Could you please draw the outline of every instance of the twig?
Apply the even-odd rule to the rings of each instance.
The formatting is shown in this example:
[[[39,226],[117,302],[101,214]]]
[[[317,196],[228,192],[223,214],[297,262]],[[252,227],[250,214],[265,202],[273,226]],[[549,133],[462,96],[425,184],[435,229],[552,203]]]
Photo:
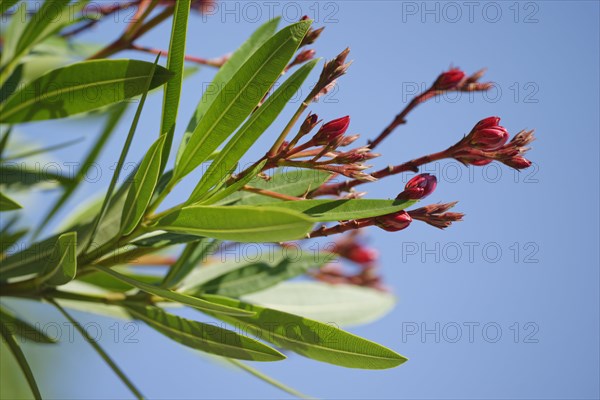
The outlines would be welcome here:
[[[219,68],[227,61],[228,57],[226,56],[220,57],[216,59],[208,59],[190,55],[186,55],[184,60],[191,62],[201,65],[211,66],[212,67]],[[165,50],[161,50],[149,47],[147,47],[135,44],[130,44],[129,49],[140,51],[152,54],[159,54],[163,57],[168,57],[168,52]]]

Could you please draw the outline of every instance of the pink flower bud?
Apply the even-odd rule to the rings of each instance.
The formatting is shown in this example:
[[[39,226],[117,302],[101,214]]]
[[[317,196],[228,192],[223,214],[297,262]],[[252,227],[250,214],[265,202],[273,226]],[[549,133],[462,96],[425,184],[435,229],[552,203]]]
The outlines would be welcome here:
[[[402,230],[408,227],[412,221],[411,216],[405,211],[401,211],[396,213],[377,217],[374,220],[376,225],[381,228],[389,232],[394,232]]]
[[[350,116],[346,116],[331,121],[324,124],[315,135],[313,139],[316,145],[323,145],[328,144],[339,138],[344,135],[344,134],[348,128],[350,121]]]
[[[404,191],[397,196],[397,199],[414,200],[422,199],[432,193],[435,189],[437,185],[437,181],[436,177],[428,173],[424,173],[416,176],[411,179],[406,185]]]
[[[515,156],[503,162],[505,163],[505,164],[515,169],[524,169],[530,167],[532,163],[528,160],[521,156]]]
[[[499,125],[500,119],[499,117],[489,117],[476,124],[470,134],[470,143],[476,148],[488,151],[495,150],[503,146],[508,141],[509,135],[506,129]]]
[[[463,71],[458,68],[453,68],[449,70],[440,74],[432,86],[433,90],[448,90],[455,89],[458,85],[464,79],[465,75]]]
[[[306,49],[308,50],[301,51],[290,64],[288,68],[301,64],[314,58],[315,54],[316,54],[315,50],[310,49]]]

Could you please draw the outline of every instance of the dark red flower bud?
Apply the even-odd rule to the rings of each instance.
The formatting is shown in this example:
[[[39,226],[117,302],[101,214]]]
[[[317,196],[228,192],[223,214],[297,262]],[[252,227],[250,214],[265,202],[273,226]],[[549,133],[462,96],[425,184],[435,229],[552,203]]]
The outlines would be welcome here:
[[[499,125],[500,119],[499,117],[489,117],[476,124],[470,134],[470,143],[476,148],[488,151],[495,150],[503,146],[508,140],[509,134],[505,128]]]
[[[315,135],[312,140],[318,145],[323,145],[328,144],[341,137],[345,133],[348,128],[350,121],[350,116],[346,116],[331,121],[324,124]]]
[[[374,218],[375,225],[389,232],[393,232],[402,230],[408,227],[412,221],[411,216],[405,211],[401,211],[399,212],[378,217]]]
[[[397,199],[414,200],[422,199],[432,193],[435,189],[437,185],[437,181],[436,176],[426,173],[415,176],[406,184],[404,191],[397,196]]]
[[[378,253],[376,249],[371,248],[364,246],[359,245],[355,245],[350,248],[344,256],[345,258],[358,264],[367,264],[375,262],[378,258]]]
[[[482,159],[480,160],[474,160],[469,162],[469,164],[476,166],[484,166],[489,164],[494,160],[490,159]]]
[[[449,70],[440,74],[431,87],[435,90],[448,90],[456,88],[460,82],[464,79],[465,75],[463,71],[458,68],[453,68]]]
[[[521,156],[515,156],[507,160],[503,161],[506,165],[511,167],[515,169],[524,169],[530,167],[532,163],[528,160]]]

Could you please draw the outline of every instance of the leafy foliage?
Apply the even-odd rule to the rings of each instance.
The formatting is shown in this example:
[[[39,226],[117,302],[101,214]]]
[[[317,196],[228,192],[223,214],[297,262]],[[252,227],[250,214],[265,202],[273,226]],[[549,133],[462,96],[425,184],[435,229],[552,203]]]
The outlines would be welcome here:
[[[413,210],[408,209],[436,188],[436,178],[425,174],[410,182],[395,199],[365,199],[353,187],[390,175],[418,169],[424,163],[447,157],[478,166],[496,160],[519,169],[527,165],[525,147],[533,138],[531,132],[521,132],[511,142],[494,117],[485,122],[486,134],[497,133],[492,147],[484,148],[480,125],[450,149],[369,174],[363,162],[378,156],[370,151],[405,119],[412,107],[447,90],[485,90],[477,76],[466,78],[455,70],[439,78],[369,145],[341,151],[358,137],[344,135],[351,120],[346,116],[322,125],[311,138],[307,137],[320,122],[312,112],[300,119],[311,103],[328,92],[348,69],[348,49],[324,64],[316,82],[308,78],[320,62],[305,46],[314,42],[321,33],[306,17],[277,31],[279,17],[262,24],[232,55],[214,61],[186,55],[187,26],[197,1],[137,1],[102,5],[96,20],[85,19],[87,1],[47,1],[28,19],[25,1],[1,0],[0,15],[13,14],[3,33],[0,67],[0,209],[3,225],[0,232],[0,295],[18,302],[24,298],[49,304],[70,322],[136,398],[144,397],[131,380],[77,322],[67,308],[138,320],[166,337],[200,352],[218,356],[243,370],[295,396],[304,396],[238,360],[279,361],[287,358],[272,345],[318,361],[349,368],[384,369],[400,366],[407,358],[386,347],[344,331],[337,326],[367,323],[384,315],[395,303],[373,275],[373,256],[353,236],[312,252],[296,241],[342,233],[374,225],[389,231],[404,230],[414,218],[444,229],[463,214],[446,212],[454,203],[432,205]],[[73,141],[16,153],[11,146],[20,124],[63,118],[83,120],[83,132],[89,137],[101,115],[101,129],[73,176],[38,170],[16,163],[76,145]],[[47,344],[55,342],[17,313],[0,307],[2,343],[12,367],[2,369],[3,388],[7,371],[19,371],[18,381],[26,384],[24,396],[42,398],[33,370],[16,338]],[[100,158],[110,139],[119,136],[120,122],[127,117],[127,100],[138,102],[108,187],[92,201],[73,207],[51,234],[51,221],[73,203],[73,194],[84,185],[86,170]],[[186,65],[187,61],[220,68],[203,94],[182,136],[175,158],[171,159],[185,76],[194,71]],[[125,180],[120,178],[148,97],[162,94],[161,119],[154,132],[145,132],[144,156]],[[78,42],[75,37],[121,8],[136,8],[136,15],[117,40],[105,46]],[[40,186],[60,193],[36,225],[22,216],[34,210],[23,194],[35,196]],[[136,40],[172,16],[168,51],[141,47]],[[207,163],[186,200],[167,209],[165,199],[188,176]],[[186,306],[229,325],[219,326],[182,317],[166,311],[168,306]],[[253,145],[264,137],[274,138],[271,149],[238,172]],[[155,62],[108,58],[126,49],[156,54]],[[257,252],[235,260],[223,259],[239,243],[256,243]],[[340,258],[359,265],[363,272],[352,277],[340,272]],[[296,110],[281,132],[274,132],[284,110],[296,103]],[[140,273],[137,265],[163,265],[158,274]],[[166,67],[160,66],[160,56],[167,57]],[[265,254],[259,245],[271,247]],[[240,333],[246,330],[257,338]]]

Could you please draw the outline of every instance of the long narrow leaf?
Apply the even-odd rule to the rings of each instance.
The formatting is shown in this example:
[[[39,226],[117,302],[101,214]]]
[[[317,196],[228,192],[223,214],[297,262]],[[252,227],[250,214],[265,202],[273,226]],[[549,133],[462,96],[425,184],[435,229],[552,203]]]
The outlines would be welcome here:
[[[106,267],[95,265],[94,268],[119,280],[145,292],[165,299],[180,303],[196,308],[205,312],[212,312],[220,314],[238,315],[252,315],[252,312],[248,312],[234,307],[225,306],[201,299],[175,292],[135,280]]]
[[[339,326],[355,326],[370,323],[382,317],[392,310],[395,304],[395,299],[392,294],[380,290],[349,284],[330,284],[314,281],[293,282],[282,282],[277,285],[262,291],[244,295],[242,300],[255,304],[323,322],[334,323]]]
[[[0,123],[14,123],[48,119],[61,118],[95,109],[133,97],[144,93],[146,88],[151,89],[163,84],[173,75],[169,71],[162,67],[146,62],[135,60],[93,60],[73,64],[47,73],[22,87],[4,102],[0,104]],[[90,98],[90,93],[95,93],[94,97]]]
[[[284,248],[274,254],[268,253],[253,262],[243,264],[238,268],[212,279],[186,291],[189,295],[200,296],[204,293],[215,294],[231,297],[236,297],[263,290],[284,281],[306,273],[309,269],[318,268],[331,261],[336,256],[326,253],[310,252],[303,252],[298,256],[289,256]]]
[[[305,20],[291,25],[283,29],[268,40],[239,68],[230,80],[222,89],[200,120],[189,140],[179,162],[175,168],[174,179],[179,180],[201,164],[245,120],[280,75],[298,47],[302,39],[310,27],[311,21]]]
[[[22,207],[21,205],[7,196],[0,192],[0,212],[21,209]]]
[[[35,399],[40,400],[42,399],[41,394],[39,390],[32,371],[23,352],[11,333],[8,327],[0,320],[0,329],[3,339],[5,340],[15,359],[19,365]]]
[[[220,296],[204,295],[206,299],[225,305],[238,307],[255,312],[255,316],[247,317],[233,317],[220,315],[216,317],[229,323],[241,325],[250,332],[276,345],[295,352],[306,357],[320,361],[350,368],[371,369],[384,369],[396,367],[406,361],[405,357],[383,346],[339,329],[333,325],[319,322],[298,316]]]
[[[229,59],[219,70],[215,76],[209,88],[205,90],[194,114],[191,119],[186,129],[180,146],[177,153],[176,164],[180,162],[184,150],[199,121],[206,112],[225,84],[230,80],[233,75],[250,56],[258,48],[275,32],[280,19],[279,17],[268,21],[259,27],[241,47],[234,52]]]
[[[167,288],[176,286],[196,267],[219,245],[220,241],[216,240],[210,240],[203,238],[202,240],[192,243],[187,244],[182,253],[179,257],[174,265],[172,265],[164,279],[161,286]]]
[[[161,135],[166,135],[165,148],[165,155],[161,164],[161,171],[163,171],[170,152],[174,133],[180,98],[183,78],[187,29],[191,0],[181,0],[176,2],[173,17],[170,44],[168,54],[167,69],[174,74],[173,78],[166,84],[164,94],[161,127]]]
[[[329,172],[304,169],[294,169],[290,170],[277,172],[268,180],[257,178],[250,182],[249,185],[255,188],[268,190],[274,192],[294,196],[301,196],[309,192],[328,180],[331,176]],[[233,203],[241,205],[247,205],[271,203],[278,203],[282,201],[278,199],[254,193],[246,192],[238,192],[219,201],[215,204],[229,204]]]
[[[51,338],[34,326],[25,321],[22,320],[13,315],[2,307],[0,307],[0,312],[1,320],[12,334],[18,336],[24,340],[29,340],[33,342],[47,344],[53,344],[57,342],[55,339]]]
[[[285,359],[284,355],[272,348],[253,339],[219,327],[214,324],[207,324],[182,318],[168,313],[157,307],[151,306],[137,306],[131,305],[126,308],[133,317],[140,319],[154,329],[166,336],[186,346],[209,353],[232,358],[255,361],[277,361]]]
[[[5,13],[8,9],[17,3],[18,3],[19,0],[0,0],[0,15]]]
[[[118,161],[101,208],[93,224],[87,245],[85,249],[87,250],[92,243],[97,229],[110,203],[111,198],[118,181],[121,169],[124,163],[136,130],[141,114],[144,105],[153,80],[155,75],[155,68],[157,67],[159,56],[157,56],[154,63],[146,78],[142,96],[134,117],[123,148]]]
[[[382,200],[360,199],[334,200],[310,199],[299,201],[286,201],[264,205],[270,208],[281,208],[301,212],[315,220],[323,222],[336,221],[375,217],[401,211],[417,202],[413,200]]]
[[[211,237],[223,240],[230,240],[242,242],[276,242],[299,239],[309,232],[315,222],[300,213],[275,208],[238,206],[224,207],[202,206],[187,206],[170,213],[160,219],[153,227],[160,230]]]
[[[191,203],[200,199],[205,192],[229,174],[239,160],[274,121],[298,90],[304,81],[315,66],[319,60],[313,60],[300,68],[275,91],[265,102],[243,125],[229,141],[211,164],[194,190],[188,201]]]
[[[121,230],[123,235],[128,235],[135,229],[144,215],[153,195],[156,186],[158,182],[161,170],[163,152],[166,136],[162,135],[150,148],[147,152],[131,182],[130,188],[124,204],[121,222]]]

